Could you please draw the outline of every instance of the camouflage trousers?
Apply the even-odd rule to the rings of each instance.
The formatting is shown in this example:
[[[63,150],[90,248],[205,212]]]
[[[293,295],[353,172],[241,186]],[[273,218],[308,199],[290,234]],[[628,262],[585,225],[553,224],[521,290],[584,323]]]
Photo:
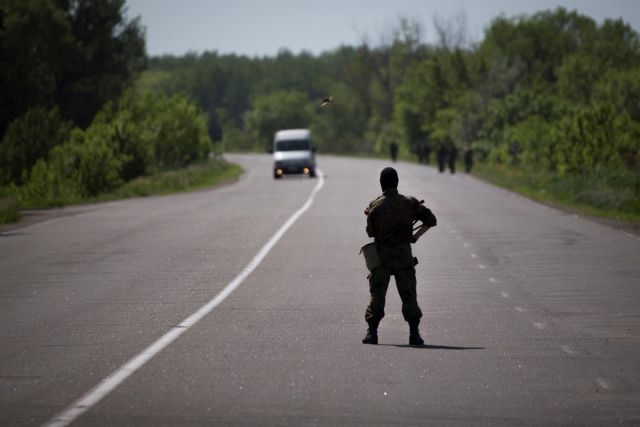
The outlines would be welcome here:
[[[365,317],[367,321],[379,322],[385,315],[384,309],[386,300],[386,295],[391,276],[395,276],[396,286],[402,302],[402,314],[406,321],[416,320],[422,318],[422,312],[417,302],[416,281],[416,276],[410,244],[398,246],[387,246],[379,245],[378,249],[382,264],[371,272],[369,276],[370,301],[366,310]]]

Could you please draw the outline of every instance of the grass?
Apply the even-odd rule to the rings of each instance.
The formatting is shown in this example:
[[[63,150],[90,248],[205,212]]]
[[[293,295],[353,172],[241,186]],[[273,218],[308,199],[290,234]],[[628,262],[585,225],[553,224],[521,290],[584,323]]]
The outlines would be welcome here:
[[[147,177],[140,177],[126,183],[114,191],[89,198],[75,199],[35,200],[28,200],[18,203],[15,197],[0,194],[0,224],[16,222],[20,219],[19,208],[44,208],[56,206],[73,205],[108,201],[136,197],[142,197],[154,195],[163,195],[196,190],[211,187],[236,180],[242,171],[240,166],[218,159],[211,159],[204,162],[193,164],[181,169],[164,171]]]
[[[212,159],[206,162],[194,164],[182,169],[167,171],[150,176],[137,178],[127,183],[113,192],[98,197],[98,201],[135,197],[176,193],[212,187],[227,182],[234,181],[242,171],[240,166],[221,160]]]
[[[474,166],[473,174],[494,184],[511,190],[538,201],[582,213],[587,215],[634,223],[640,223],[640,174],[628,171],[602,170],[596,170],[584,175],[566,175],[562,176],[546,171],[522,168],[513,166],[479,163]]]

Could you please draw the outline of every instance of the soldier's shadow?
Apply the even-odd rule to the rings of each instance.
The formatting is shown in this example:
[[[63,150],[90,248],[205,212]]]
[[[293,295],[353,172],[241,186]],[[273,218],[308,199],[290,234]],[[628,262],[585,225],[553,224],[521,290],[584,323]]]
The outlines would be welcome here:
[[[451,346],[431,344],[425,344],[421,346],[414,346],[406,344],[377,344],[383,346],[387,346],[403,348],[421,349],[434,350],[458,350],[456,351],[465,350],[481,350],[486,349],[483,347],[473,347],[455,346]]]

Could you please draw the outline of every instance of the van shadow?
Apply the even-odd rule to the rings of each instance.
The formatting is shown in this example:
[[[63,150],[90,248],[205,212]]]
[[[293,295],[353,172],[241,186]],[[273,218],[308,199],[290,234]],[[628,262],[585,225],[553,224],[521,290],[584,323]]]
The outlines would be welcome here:
[[[29,234],[29,233],[13,231],[0,231],[0,237],[9,237],[20,236]]]
[[[482,350],[486,348],[482,347],[475,347],[453,346],[442,345],[430,344],[425,344],[421,346],[416,346],[405,344],[377,344],[381,346],[386,346],[402,348],[424,349],[429,350],[453,350],[457,351],[466,350]]]
[[[286,174],[281,177],[277,180],[287,181],[306,180],[306,181],[315,179],[318,177],[310,177],[309,175],[301,174]]]

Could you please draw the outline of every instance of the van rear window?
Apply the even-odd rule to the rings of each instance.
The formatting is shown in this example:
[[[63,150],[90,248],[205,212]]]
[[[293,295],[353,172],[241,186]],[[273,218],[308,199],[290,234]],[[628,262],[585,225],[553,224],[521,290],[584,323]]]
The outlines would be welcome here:
[[[300,140],[284,140],[276,142],[276,151],[298,151],[309,150],[310,146],[309,140],[304,139]]]

